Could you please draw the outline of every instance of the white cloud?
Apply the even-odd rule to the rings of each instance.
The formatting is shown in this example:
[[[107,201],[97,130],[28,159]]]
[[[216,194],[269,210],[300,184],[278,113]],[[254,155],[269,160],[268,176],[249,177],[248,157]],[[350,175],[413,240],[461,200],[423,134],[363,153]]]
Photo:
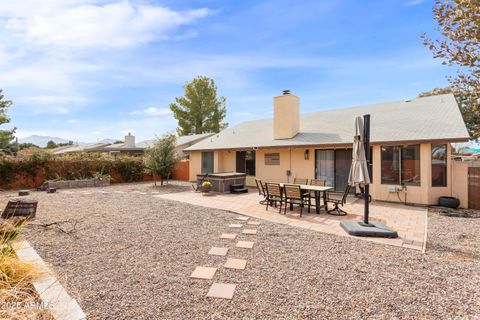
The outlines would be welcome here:
[[[410,6],[414,6],[422,3],[426,1],[424,0],[410,0],[406,2],[405,5]]]
[[[167,115],[171,114],[171,110],[167,108],[159,108],[152,107],[141,110],[135,110],[129,113],[131,115],[139,115],[154,116],[158,116]]]
[[[208,15],[210,11],[204,8],[186,11],[177,11],[164,7],[128,0],[93,1],[59,0],[24,0],[0,4],[0,20],[6,30],[26,42],[41,46],[51,46],[63,48],[87,49],[92,48],[123,48],[153,41],[169,39],[169,32],[180,26],[189,24]]]
[[[211,13],[209,9],[203,8],[185,11],[178,11],[142,0],[23,0],[19,1],[0,1],[0,70],[0,84],[20,112],[37,114],[44,113],[64,114],[79,111],[94,100],[98,101],[97,92],[113,83],[128,81],[123,73],[118,73],[118,67],[133,60],[131,53],[144,48],[137,48],[148,42],[166,40],[179,41],[196,36],[197,32],[190,27],[186,32],[180,27],[189,25]]]

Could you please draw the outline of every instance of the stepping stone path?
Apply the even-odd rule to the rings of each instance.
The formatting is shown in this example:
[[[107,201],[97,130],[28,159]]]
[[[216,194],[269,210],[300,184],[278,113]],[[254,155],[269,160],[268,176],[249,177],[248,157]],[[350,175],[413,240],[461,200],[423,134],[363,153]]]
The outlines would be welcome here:
[[[236,284],[219,283],[215,282],[211,285],[206,297],[225,299],[232,299],[236,288]],[[209,280],[213,279],[218,269],[214,267],[209,267],[197,266],[190,276],[193,279],[200,279]],[[245,270],[248,260],[235,258],[228,258],[222,268],[240,270]],[[218,247],[212,246],[208,253],[209,255],[226,256],[229,250],[229,247]],[[252,249],[254,245],[254,241],[237,241],[236,246],[239,248]],[[239,216],[235,218],[238,221],[246,222],[246,225],[253,226],[257,226],[261,223],[257,221],[249,221],[249,217]],[[222,233],[219,237],[220,239],[231,240],[236,240],[237,234],[235,233]],[[243,229],[241,234],[246,235],[257,235],[257,229]],[[231,223],[228,228],[241,228],[245,226],[241,223]]]
[[[254,242],[250,241],[238,241],[236,245],[236,247],[241,248],[252,249],[254,244]]]
[[[220,247],[211,247],[210,252],[209,250],[208,254],[213,255],[225,256],[227,253],[229,249],[228,248]]]
[[[228,299],[232,299],[236,286],[235,284],[234,284],[213,283],[208,293],[207,292],[207,297],[219,298]]]
[[[190,276],[191,278],[202,279],[212,279],[214,276],[217,270],[217,268],[209,267],[196,267],[195,269]]]
[[[224,233],[219,237],[222,239],[226,239],[233,240],[235,239],[237,235],[236,234]]]
[[[243,270],[246,268],[247,260],[242,259],[228,258],[227,261],[224,266],[225,268],[238,269]]]

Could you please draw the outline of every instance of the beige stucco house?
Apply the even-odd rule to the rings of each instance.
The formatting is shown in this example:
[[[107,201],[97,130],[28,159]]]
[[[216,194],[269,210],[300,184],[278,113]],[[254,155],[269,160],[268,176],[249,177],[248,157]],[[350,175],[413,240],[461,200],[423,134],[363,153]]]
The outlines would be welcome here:
[[[184,150],[190,154],[190,180],[196,180],[196,174],[234,171],[247,173],[247,184],[254,185],[254,177],[273,182],[293,182],[294,177],[322,179],[339,191],[345,190],[351,161],[352,145],[354,133],[354,117],[371,114],[372,175],[371,196],[376,200],[428,204],[436,203],[439,196],[454,196],[464,199],[465,188],[456,187],[456,183],[464,182],[464,177],[456,177],[452,171],[451,152],[451,143],[469,141],[469,136],[454,96],[450,94],[342,109],[300,114],[300,98],[288,92],[273,98],[274,118],[239,123]]]

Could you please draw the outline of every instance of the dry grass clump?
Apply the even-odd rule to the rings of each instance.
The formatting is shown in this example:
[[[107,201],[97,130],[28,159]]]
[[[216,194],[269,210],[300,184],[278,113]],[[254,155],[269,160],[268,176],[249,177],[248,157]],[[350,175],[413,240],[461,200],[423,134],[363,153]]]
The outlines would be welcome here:
[[[41,301],[32,284],[35,279],[41,276],[42,272],[33,264],[21,261],[16,255],[12,247],[12,243],[19,235],[24,225],[24,221],[15,220],[11,221],[5,220],[0,223],[0,243],[1,247],[0,256],[0,319],[28,319],[49,320],[53,318],[48,310],[48,306],[42,305]]]

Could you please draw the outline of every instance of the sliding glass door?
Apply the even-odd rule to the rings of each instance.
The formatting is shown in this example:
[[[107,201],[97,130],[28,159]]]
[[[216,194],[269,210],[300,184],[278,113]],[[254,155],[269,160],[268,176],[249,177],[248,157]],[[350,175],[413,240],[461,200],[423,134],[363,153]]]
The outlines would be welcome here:
[[[334,150],[316,150],[316,162],[315,175],[317,179],[325,180],[326,186],[335,187],[335,165],[334,161],[335,157]]]
[[[352,160],[352,149],[339,149],[337,150],[316,150],[315,177],[326,181],[326,186],[334,187],[336,191],[343,191],[346,189],[348,181],[348,177]]]
[[[348,182],[348,178],[351,165],[352,161],[352,150],[335,150],[335,189],[338,191],[343,191],[346,189]]]

